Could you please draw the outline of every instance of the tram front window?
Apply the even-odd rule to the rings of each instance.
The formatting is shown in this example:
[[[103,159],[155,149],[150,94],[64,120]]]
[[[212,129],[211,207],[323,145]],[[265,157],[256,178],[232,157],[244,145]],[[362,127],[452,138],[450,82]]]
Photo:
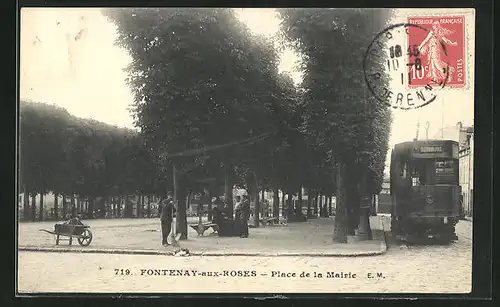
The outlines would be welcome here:
[[[414,160],[412,164],[412,174],[411,178],[412,182],[412,186],[417,186],[430,184],[428,179],[427,176],[428,161],[425,159],[420,159],[418,160]]]

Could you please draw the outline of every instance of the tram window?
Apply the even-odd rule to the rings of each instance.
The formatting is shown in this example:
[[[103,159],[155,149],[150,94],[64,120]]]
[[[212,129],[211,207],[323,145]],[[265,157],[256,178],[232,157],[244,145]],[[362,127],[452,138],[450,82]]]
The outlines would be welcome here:
[[[417,160],[413,161],[412,166],[412,186],[417,186],[429,184],[428,182],[427,173],[427,164],[428,166],[427,160]]]
[[[408,163],[404,162],[402,167],[401,170],[400,176],[404,179],[408,178],[407,177],[407,164]]]

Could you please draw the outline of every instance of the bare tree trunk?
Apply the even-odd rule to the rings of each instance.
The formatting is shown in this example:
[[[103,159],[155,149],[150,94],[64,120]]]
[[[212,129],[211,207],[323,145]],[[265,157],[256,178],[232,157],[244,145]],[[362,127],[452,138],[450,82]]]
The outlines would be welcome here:
[[[29,192],[27,192],[27,190],[25,186],[24,185],[23,200],[23,215],[24,221],[29,221],[30,214],[29,213]]]
[[[349,235],[355,235],[355,231],[359,224],[360,219],[359,210],[360,205],[360,200],[357,182],[352,173],[353,172],[349,170],[345,172],[344,183],[345,181],[346,197],[347,219],[347,231]]]
[[[144,211],[144,200],[145,196],[143,194],[141,197],[141,203],[139,213],[139,217],[143,217],[144,213],[143,215]]]
[[[208,212],[207,213],[207,217],[208,221],[212,221],[213,217],[212,216],[212,189],[204,189],[204,198],[207,202],[207,208]]]
[[[287,194],[286,215],[288,219],[290,217],[290,215],[292,208],[293,203],[292,200],[292,195],[289,191]]]
[[[93,216],[94,210],[94,199],[93,197],[89,197],[89,204],[87,210],[87,214],[88,218],[94,218],[94,214]]]
[[[273,194],[273,217],[279,217],[279,189],[275,188]]]
[[[146,198],[148,198],[147,205],[147,216],[148,218],[151,217],[151,197],[150,195]]]
[[[188,236],[187,229],[187,225],[186,202],[186,191],[182,185],[182,180],[177,172],[174,164],[173,170],[174,188],[174,201],[177,205],[176,220],[176,234],[181,233],[180,240],[187,240]]]
[[[110,208],[109,213],[110,211],[110,217],[113,218],[114,218],[115,214],[115,198],[114,196],[110,196]]]
[[[59,216],[58,212],[59,210],[58,201],[58,195],[59,197],[58,193],[54,193],[54,219],[57,221],[59,217],[58,214]]]
[[[233,188],[234,184],[233,179],[233,172],[232,167],[224,165],[225,178],[225,182],[224,199],[227,205],[227,214],[231,215],[232,217],[234,212],[233,201]]]
[[[112,212],[113,218],[116,218],[117,217],[118,203],[118,196],[113,196],[112,201],[113,202],[112,205]]]
[[[286,210],[286,194],[284,190],[282,190],[282,196],[281,205],[282,209],[281,207],[282,215],[283,217],[287,217]]]
[[[297,215],[302,214],[302,208],[303,204],[302,197],[302,187],[300,187],[298,193],[298,198],[297,207],[295,209],[295,214]]]
[[[187,240],[188,236],[187,229],[187,216],[186,212],[187,206],[186,192],[184,189],[180,189],[179,194],[179,200],[177,212],[176,227],[176,233],[180,233],[182,234],[180,238],[180,240]]]
[[[36,221],[36,197],[37,193],[33,193],[32,195],[31,210],[31,221]]]
[[[250,178],[250,181],[254,181],[253,186],[254,184],[254,188],[251,194],[251,198],[253,198],[254,206],[254,227],[259,227],[260,223],[260,210],[259,193],[258,180],[257,176],[255,172],[252,172],[253,174],[252,178]]]
[[[62,203],[63,207],[62,214],[63,215],[62,218],[63,220],[66,219],[67,214],[68,212],[66,196],[64,193],[62,196]]]
[[[307,198],[308,196],[307,203],[307,216],[309,219],[312,215],[312,208],[311,208],[313,200],[313,194],[312,189],[309,188]]]
[[[105,211],[105,217],[110,218],[111,215],[112,197],[108,195],[106,198]]]
[[[315,195],[314,208],[314,216],[317,217],[318,215],[318,210],[320,198],[320,195],[317,191]]]
[[[123,198],[121,195],[117,197],[116,210],[117,208],[116,212],[116,216],[118,217],[121,217],[122,206],[122,202]]]
[[[77,197],[76,200],[76,210],[77,214],[82,212],[82,202],[80,197]]]
[[[44,194],[42,193],[40,193],[40,200],[39,217],[39,221],[43,221],[44,219]]]
[[[263,217],[265,217],[267,210],[267,208],[264,203],[265,203],[265,191],[266,190],[262,189],[261,193],[260,210],[262,214]]]
[[[70,200],[71,198],[71,213],[72,217],[76,216],[76,207],[74,194],[72,194]]]
[[[186,204],[186,212],[187,210],[187,209],[191,208],[192,202],[194,196],[192,191],[190,190],[188,190],[187,195],[185,200]],[[202,202],[201,198],[199,203],[201,211],[203,208],[202,203]],[[202,211],[201,212],[202,215]]]
[[[332,214],[332,197],[331,194],[328,198],[328,213],[330,217]]]
[[[124,217],[127,218],[131,218],[133,213],[133,209],[130,202],[130,197],[127,193],[125,196],[124,213]]]
[[[338,164],[337,178],[336,183],[337,183],[336,204],[336,212],[334,229],[333,236],[333,241],[336,243],[347,243],[347,216],[345,183],[344,180],[346,172],[346,166],[343,162]]]

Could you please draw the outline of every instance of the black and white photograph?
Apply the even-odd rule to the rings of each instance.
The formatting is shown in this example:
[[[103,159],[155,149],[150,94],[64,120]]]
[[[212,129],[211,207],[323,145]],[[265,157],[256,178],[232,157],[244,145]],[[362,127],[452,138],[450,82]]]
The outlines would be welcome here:
[[[91,8],[23,7],[20,12],[19,93],[16,194],[17,294],[58,293],[377,293],[471,293],[472,287],[474,184],[474,134],[475,10],[471,8],[173,8]]]

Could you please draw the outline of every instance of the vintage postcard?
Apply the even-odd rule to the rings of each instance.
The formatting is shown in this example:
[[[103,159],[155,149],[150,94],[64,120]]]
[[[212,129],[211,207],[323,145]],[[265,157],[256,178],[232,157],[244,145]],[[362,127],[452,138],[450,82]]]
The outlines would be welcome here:
[[[472,236],[474,200],[474,107],[475,9],[179,8],[26,8],[20,14],[20,82],[17,195],[17,294],[22,295],[42,293],[130,293],[134,294],[215,293],[470,293],[472,288]]]

